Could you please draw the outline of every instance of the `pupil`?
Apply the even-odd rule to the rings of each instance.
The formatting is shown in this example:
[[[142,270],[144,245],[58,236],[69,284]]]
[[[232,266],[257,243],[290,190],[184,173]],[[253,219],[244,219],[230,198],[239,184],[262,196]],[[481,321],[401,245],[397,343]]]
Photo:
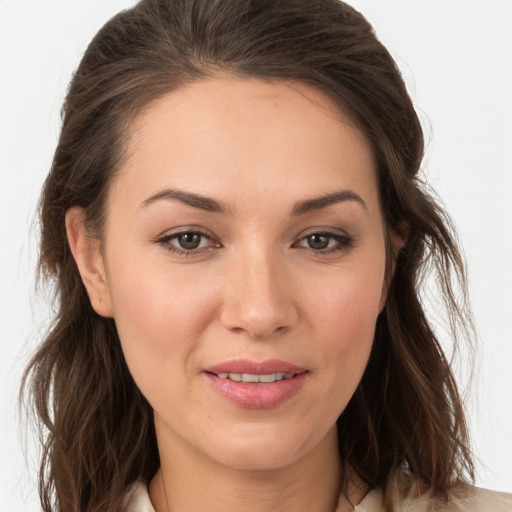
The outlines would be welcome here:
[[[315,234],[317,235],[312,235],[308,237],[308,243],[310,247],[310,248],[317,249],[324,249],[328,247],[329,241],[329,236],[327,235],[321,235]]]
[[[194,233],[186,233],[179,236],[179,244],[183,249],[190,250],[198,248],[200,244],[201,239],[201,235]]]

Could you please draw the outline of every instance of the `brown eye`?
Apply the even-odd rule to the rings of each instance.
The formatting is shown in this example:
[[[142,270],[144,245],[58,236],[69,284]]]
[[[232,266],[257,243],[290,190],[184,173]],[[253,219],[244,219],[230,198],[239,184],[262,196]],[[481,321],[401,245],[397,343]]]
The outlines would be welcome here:
[[[200,228],[190,227],[184,227],[180,230],[176,230],[172,233],[165,234],[153,240],[163,248],[177,257],[189,258],[198,257],[205,257],[211,251],[222,248],[222,244],[219,240],[213,233],[204,231]]]
[[[178,254],[187,255],[198,254],[210,248],[215,248],[220,246],[218,242],[214,243],[209,235],[199,231],[183,231],[177,233],[165,236],[157,240],[159,244],[171,252]]]
[[[307,237],[306,238],[307,243],[309,248],[313,249],[318,250],[326,249],[329,245],[330,240],[333,238],[331,235],[325,234],[314,234]]]
[[[193,250],[197,249],[201,246],[202,238],[208,238],[199,233],[191,232],[183,233],[176,236],[175,239],[180,248],[186,250]]]
[[[347,250],[352,246],[353,240],[349,235],[342,233],[335,233],[318,231],[320,232],[312,233],[299,240],[294,246],[303,248],[320,253],[325,254],[338,251]]]

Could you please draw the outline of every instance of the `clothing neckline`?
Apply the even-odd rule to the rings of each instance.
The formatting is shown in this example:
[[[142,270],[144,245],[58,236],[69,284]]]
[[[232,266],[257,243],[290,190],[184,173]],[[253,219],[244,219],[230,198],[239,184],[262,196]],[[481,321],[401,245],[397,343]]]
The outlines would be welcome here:
[[[149,497],[149,492],[148,485],[142,481],[137,481],[129,491],[126,496],[123,512],[155,512],[154,508]],[[380,503],[382,492],[380,488],[375,488],[370,490],[356,506],[353,510],[356,512],[370,512],[375,509],[374,507]]]

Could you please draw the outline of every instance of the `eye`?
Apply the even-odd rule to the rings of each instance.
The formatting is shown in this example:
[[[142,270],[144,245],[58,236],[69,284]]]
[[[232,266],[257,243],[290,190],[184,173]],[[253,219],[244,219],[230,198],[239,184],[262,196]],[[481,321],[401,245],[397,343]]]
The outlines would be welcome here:
[[[157,242],[162,245],[171,252],[186,256],[192,253],[200,253],[211,248],[220,247],[220,243],[214,242],[210,236],[200,231],[192,230],[187,230],[174,233],[168,234],[158,239]]]
[[[328,253],[346,249],[352,246],[353,240],[350,236],[341,233],[325,232],[315,232],[309,234],[298,241],[295,245],[295,247],[302,247],[317,252],[324,253]]]

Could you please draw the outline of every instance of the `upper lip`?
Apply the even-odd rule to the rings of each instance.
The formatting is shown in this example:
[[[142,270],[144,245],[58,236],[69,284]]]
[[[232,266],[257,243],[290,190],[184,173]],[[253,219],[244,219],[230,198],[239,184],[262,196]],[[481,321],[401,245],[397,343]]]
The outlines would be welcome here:
[[[305,372],[306,369],[285,361],[274,359],[259,362],[248,360],[240,360],[227,361],[207,368],[204,371],[218,375],[222,373],[250,374],[255,375],[266,375],[276,373],[282,373],[297,374]]]

